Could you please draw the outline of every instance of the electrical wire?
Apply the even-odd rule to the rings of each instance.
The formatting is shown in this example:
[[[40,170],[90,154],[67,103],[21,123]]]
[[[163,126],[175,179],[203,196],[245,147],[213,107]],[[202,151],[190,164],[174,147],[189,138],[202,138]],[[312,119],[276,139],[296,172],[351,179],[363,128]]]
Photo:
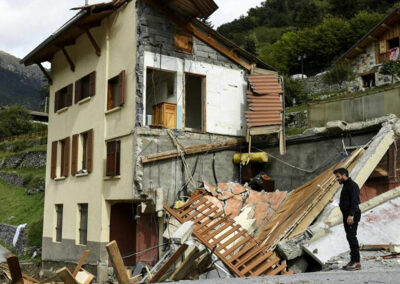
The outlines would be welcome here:
[[[330,158],[325,161],[314,169],[310,170],[301,168],[297,166],[293,165],[278,158],[269,153],[268,152],[268,156],[271,157],[281,163],[285,165],[295,169],[301,171],[311,174],[324,167],[328,164],[333,160],[336,159],[336,155],[334,158]],[[253,146],[251,147],[256,150],[261,152],[266,153],[266,152]]]

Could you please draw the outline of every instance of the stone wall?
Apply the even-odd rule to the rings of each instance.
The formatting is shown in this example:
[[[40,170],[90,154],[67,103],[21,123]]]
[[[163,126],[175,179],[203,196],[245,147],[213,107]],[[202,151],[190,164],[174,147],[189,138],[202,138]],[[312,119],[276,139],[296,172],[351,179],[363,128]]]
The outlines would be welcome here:
[[[308,123],[308,111],[306,110],[302,111],[288,113],[285,113],[285,125],[286,127],[295,128],[303,128],[307,127]]]
[[[44,151],[41,151],[37,152],[31,152],[18,154],[6,157],[1,161],[0,166],[1,169],[6,169],[29,168],[36,168],[45,167],[46,165],[46,152]]]
[[[6,224],[1,224],[0,222],[0,240],[8,246],[13,247],[13,239],[15,235],[17,228],[17,226],[10,225]],[[28,232],[26,228],[20,230],[20,232],[18,240],[15,247],[13,248],[19,255],[23,251],[27,244],[28,234]]]

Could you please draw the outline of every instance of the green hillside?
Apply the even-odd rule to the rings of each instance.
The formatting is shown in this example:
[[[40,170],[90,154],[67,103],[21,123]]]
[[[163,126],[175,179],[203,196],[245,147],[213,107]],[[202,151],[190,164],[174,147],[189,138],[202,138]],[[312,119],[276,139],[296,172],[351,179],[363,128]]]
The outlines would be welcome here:
[[[306,74],[311,75],[318,73],[331,66],[334,61],[375,25],[389,12],[397,5],[396,1],[388,0],[292,0],[266,0],[258,7],[253,8],[248,11],[247,15],[219,27],[218,31],[235,42],[242,47],[258,56],[285,74],[294,74],[301,73],[301,65],[298,58],[301,54],[307,56],[304,62],[304,70]]]

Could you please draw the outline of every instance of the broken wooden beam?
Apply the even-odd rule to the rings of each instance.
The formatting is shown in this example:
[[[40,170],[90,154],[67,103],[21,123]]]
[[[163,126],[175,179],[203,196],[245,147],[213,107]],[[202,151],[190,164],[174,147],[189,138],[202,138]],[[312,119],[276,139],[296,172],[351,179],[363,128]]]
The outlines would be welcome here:
[[[81,258],[78,263],[73,273],[72,272],[73,277],[76,277],[82,266],[86,260],[90,252],[90,250],[85,250],[82,255]]]
[[[111,262],[119,284],[129,284],[129,280],[127,272],[121,255],[117,244],[115,240],[106,245],[106,248],[110,257]]]
[[[56,271],[57,276],[66,284],[78,284],[78,283],[72,274],[67,267],[64,267]]]
[[[188,146],[184,148],[185,155],[192,155],[205,152],[219,151],[231,148],[239,145],[245,142],[245,139],[240,138],[238,139],[231,140],[224,142],[220,142],[208,144],[201,144],[192,146]],[[181,154],[176,150],[172,150],[153,154],[147,155],[141,157],[141,162],[144,164],[152,162],[164,160],[174,158],[179,156]]]
[[[195,259],[199,256],[199,249],[195,246],[191,246],[184,260],[180,263],[172,274],[169,278],[175,281],[184,280],[185,276],[188,274],[195,263]]]
[[[149,283],[157,283],[164,275],[168,270],[179,258],[186,250],[188,247],[188,245],[186,244],[181,245],[179,248],[167,261],[155,275],[150,279]]]
[[[369,251],[385,250],[388,251],[390,250],[390,245],[388,244],[361,244],[360,246],[360,250]]]
[[[13,254],[11,254],[6,257],[6,258],[10,273],[11,277],[11,283],[13,284],[17,283],[19,284],[23,284],[24,282],[20,266],[19,261],[17,256]]]

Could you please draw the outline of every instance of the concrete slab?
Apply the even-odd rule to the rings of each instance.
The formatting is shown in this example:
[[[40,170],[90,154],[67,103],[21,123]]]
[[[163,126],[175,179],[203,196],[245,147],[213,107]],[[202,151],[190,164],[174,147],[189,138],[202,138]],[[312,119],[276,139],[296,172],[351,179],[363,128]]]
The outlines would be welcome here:
[[[379,244],[400,243],[400,218],[399,214],[400,210],[400,197],[398,197],[362,214],[361,220],[359,224],[358,233],[358,239],[360,243],[367,244]],[[342,224],[334,226],[330,229],[330,233],[319,239],[313,241],[305,245],[304,247],[307,253],[308,253],[318,261],[323,264],[333,257],[350,250],[347,242],[343,226]]]

